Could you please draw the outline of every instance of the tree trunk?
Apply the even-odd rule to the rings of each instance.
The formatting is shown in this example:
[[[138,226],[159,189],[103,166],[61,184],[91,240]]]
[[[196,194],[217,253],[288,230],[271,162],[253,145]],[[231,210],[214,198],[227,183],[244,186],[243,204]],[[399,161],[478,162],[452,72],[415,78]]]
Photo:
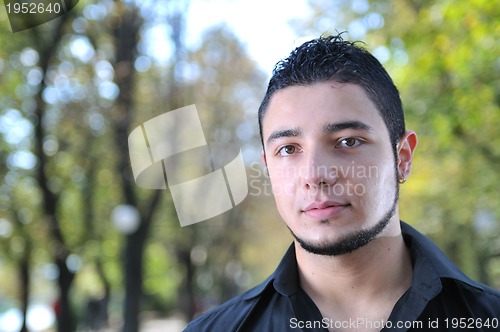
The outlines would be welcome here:
[[[66,245],[65,240],[60,228],[60,222],[57,215],[57,207],[59,200],[59,195],[50,190],[48,184],[48,177],[46,173],[47,167],[47,157],[44,152],[43,147],[43,143],[46,135],[43,123],[45,114],[46,105],[42,98],[42,94],[45,88],[45,80],[43,80],[38,93],[35,99],[36,103],[34,126],[35,137],[34,142],[34,152],[38,160],[36,178],[42,194],[42,210],[48,221],[49,233],[52,238],[52,257],[59,270],[58,283],[59,292],[57,322],[59,332],[69,332],[74,330],[73,316],[70,304],[69,294],[74,275],[66,266],[66,260],[69,255],[69,250]],[[48,39],[50,42],[39,36],[37,28],[31,29],[33,39],[40,57],[39,66],[45,75],[55,53],[62,38],[65,25],[71,15],[67,14],[59,18],[53,33]]]
[[[21,308],[23,319],[22,326],[20,332],[28,332],[27,323],[27,314],[29,302],[30,284],[30,272],[31,250],[31,244],[27,243],[19,266],[20,278],[21,304]]]
[[[179,306],[184,314],[185,314],[188,321],[192,320],[197,312],[197,305],[195,295],[195,278],[196,268],[192,262],[189,247],[183,248],[177,251],[177,258],[181,266],[183,266],[185,270],[185,276],[178,293],[178,302]]]
[[[128,134],[130,130],[133,106],[133,92],[135,73],[133,66],[136,56],[136,49],[139,29],[141,25],[139,13],[135,10],[128,10],[121,2],[115,4],[121,7],[116,11],[122,13],[120,24],[114,27],[115,44],[116,48],[115,81],[119,88],[120,92],[113,111],[113,124],[115,145],[118,152],[117,169],[120,176],[122,195],[126,205],[137,206],[137,198],[133,187],[131,170],[129,163]],[[126,237],[123,253],[123,271],[125,282],[125,300],[123,306],[123,332],[139,332],[139,316],[143,291],[142,287],[143,279],[143,254],[150,221],[140,212],[140,229]]]
[[[65,260],[59,259],[56,263],[59,269],[58,283],[60,292],[59,296],[59,300],[60,310],[57,317],[58,323],[58,332],[67,332],[74,331],[75,327],[73,313],[71,305],[70,296],[70,291],[72,283],[74,278],[74,274],[68,270]]]
[[[143,282],[143,262],[144,242],[145,238],[138,231],[126,238],[124,257],[125,266],[124,264],[125,285],[126,295],[124,305],[124,321],[123,332],[135,332],[139,331],[139,316],[143,292],[142,286]]]

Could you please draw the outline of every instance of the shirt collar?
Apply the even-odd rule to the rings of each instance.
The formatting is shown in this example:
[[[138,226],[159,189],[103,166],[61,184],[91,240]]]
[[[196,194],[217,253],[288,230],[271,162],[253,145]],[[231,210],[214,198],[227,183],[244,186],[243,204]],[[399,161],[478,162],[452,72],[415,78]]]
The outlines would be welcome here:
[[[275,271],[262,283],[245,294],[244,299],[250,299],[259,296],[269,287],[273,287],[276,291],[285,296],[289,296],[297,292],[299,288],[298,269],[296,260],[294,243],[293,242],[286,252]]]
[[[297,267],[295,248],[294,244],[292,243],[279,265],[274,273],[275,276],[274,280],[273,285],[278,292],[285,296],[289,296],[297,292],[299,288],[298,265]]]
[[[445,278],[454,279],[479,289],[483,289],[483,287],[478,283],[472,280],[461,271],[458,268],[431,240],[406,223],[401,222],[401,227],[403,236],[412,256],[414,267],[414,278],[419,277],[417,273],[423,273],[423,270],[433,270],[437,278],[441,279]]]

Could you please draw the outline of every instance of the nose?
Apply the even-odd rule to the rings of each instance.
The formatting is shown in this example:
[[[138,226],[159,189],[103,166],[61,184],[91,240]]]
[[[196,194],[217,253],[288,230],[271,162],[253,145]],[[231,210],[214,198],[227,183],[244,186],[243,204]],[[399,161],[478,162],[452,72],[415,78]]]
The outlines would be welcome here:
[[[316,189],[321,187],[334,185],[338,178],[337,169],[332,159],[327,152],[319,150],[309,151],[305,156],[301,174],[302,181],[306,189]]]

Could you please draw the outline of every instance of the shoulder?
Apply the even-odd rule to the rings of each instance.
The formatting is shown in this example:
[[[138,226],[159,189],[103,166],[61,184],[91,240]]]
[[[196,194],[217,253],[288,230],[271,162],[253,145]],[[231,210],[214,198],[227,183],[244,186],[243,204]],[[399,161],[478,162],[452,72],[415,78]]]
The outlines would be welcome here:
[[[410,249],[412,257],[414,261],[414,279],[420,280],[424,286],[429,283],[434,279],[440,280],[440,284],[442,288],[439,294],[431,303],[431,308],[447,308],[446,311],[450,313],[458,313],[464,317],[478,317],[491,318],[500,316],[500,291],[489,287],[468,277],[428,238],[407,224],[402,223],[402,230],[407,240],[410,240]]]
[[[478,282],[471,283],[458,280],[447,280],[443,282],[443,290],[448,296],[451,299],[456,303],[464,303],[471,316],[488,318],[500,317],[500,291],[496,290]]]
[[[183,331],[185,332],[216,331],[237,331],[240,325],[241,326],[257,304],[262,294],[268,285],[272,284],[272,279],[269,278],[261,284],[255,287],[209,311],[197,317],[189,323]]]
[[[481,322],[497,324],[500,316],[500,292],[496,290],[479,283],[474,283],[464,282],[458,279],[441,279],[442,287],[441,292],[427,304],[425,310],[421,317],[438,317],[450,319],[462,319],[471,322]]]

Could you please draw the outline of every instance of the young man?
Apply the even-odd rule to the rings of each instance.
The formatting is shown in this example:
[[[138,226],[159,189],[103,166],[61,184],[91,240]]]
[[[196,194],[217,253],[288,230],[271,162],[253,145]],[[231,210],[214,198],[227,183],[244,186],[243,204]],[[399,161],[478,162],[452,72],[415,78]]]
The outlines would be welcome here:
[[[277,64],[259,111],[259,122],[263,147],[263,160],[268,169],[277,207],[294,238],[294,242],[275,271],[265,282],[196,319],[187,326],[186,331],[333,331],[428,330],[439,331],[469,328],[494,331],[500,329],[500,293],[469,279],[427,238],[399,219],[398,204],[399,185],[405,182],[411,171],[412,157],[417,144],[416,133],[405,129],[404,116],[398,91],[384,68],[370,53],[337,35],[306,42]]]

